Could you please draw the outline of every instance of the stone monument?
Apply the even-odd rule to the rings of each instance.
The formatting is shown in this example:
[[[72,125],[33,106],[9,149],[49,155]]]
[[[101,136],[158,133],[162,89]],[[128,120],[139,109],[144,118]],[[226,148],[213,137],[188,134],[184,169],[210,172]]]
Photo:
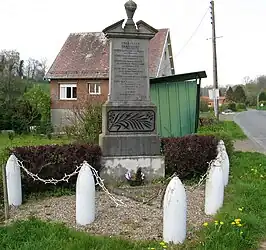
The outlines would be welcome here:
[[[102,114],[102,133],[99,138],[99,143],[102,149],[103,157],[102,163],[104,167],[102,174],[107,182],[109,180],[125,179],[125,174],[129,171],[136,172],[137,168],[140,167],[148,180],[159,177],[163,177],[165,172],[164,163],[164,159],[160,153],[160,140],[156,130],[156,116],[157,110],[155,105],[151,103],[150,97],[149,68],[148,56],[149,50],[149,42],[155,35],[158,31],[143,21],[134,22],[133,17],[138,5],[131,0],[125,3],[125,7],[128,18],[123,28],[124,19],[104,29],[103,32],[109,40],[110,44],[109,75],[109,93],[107,102],[103,105]]]

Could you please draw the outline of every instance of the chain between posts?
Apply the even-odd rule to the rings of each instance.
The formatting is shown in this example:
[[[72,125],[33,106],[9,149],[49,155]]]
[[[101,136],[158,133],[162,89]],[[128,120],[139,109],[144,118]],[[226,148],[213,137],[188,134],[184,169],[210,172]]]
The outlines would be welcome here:
[[[219,150],[217,157],[213,160],[212,160],[209,162],[208,163],[209,166],[205,174],[203,175],[202,176],[199,181],[196,185],[192,186],[191,190],[193,191],[194,190],[203,184],[203,182],[207,179],[209,172],[211,168],[215,162],[219,162],[220,165],[221,163],[224,159],[224,154],[222,154],[223,148],[220,152]]]
[[[34,174],[24,167],[23,162],[17,159],[17,161],[19,165],[34,181],[38,181],[42,182],[46,184],[53,184],[55,185],[59,183],[60,182],[68,182],[70,178],[78,174],[82,166],[87,163],[96,179],[95,185],[97,185],[101,187],[101,188],[109,197],[116,205],[116,207],[121,206],[126,206],[123,201],[120,200],[115,198],[108,190],[105,186],[104,184],[104,180],[101,179],[99,175],[97,170],[91,166],[85,161],[81,164],[78,166],[76,166],[76,169],[70,174],[65,174],[63,178],[59,179],[53,179],[55,178],[48,179],[44,179],[39,177],[38,174]]]

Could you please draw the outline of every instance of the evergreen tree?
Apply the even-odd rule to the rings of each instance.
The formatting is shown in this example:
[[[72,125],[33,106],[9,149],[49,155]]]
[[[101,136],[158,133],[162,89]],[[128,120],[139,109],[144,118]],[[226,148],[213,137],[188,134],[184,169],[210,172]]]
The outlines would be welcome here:
[[[242,86],[240,85],[238,85],[233,93],[234,98],[233,98],[235,102],[240,103],[245,103],[246,101],[246,95],[244,90]]]
[[[259,97],[259,101],[266,101],[266,91],[265,93],[264,91],[260,93]]]
[[[227,90],[225,94],[226,100],[226,101],[231,102],[229,101],[234,101],[234,92],[231,86],[227,89]]]

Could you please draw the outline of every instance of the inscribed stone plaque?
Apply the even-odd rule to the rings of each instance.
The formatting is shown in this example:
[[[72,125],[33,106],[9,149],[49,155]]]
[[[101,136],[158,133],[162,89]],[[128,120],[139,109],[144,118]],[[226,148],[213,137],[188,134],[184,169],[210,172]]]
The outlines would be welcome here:
[[[120,110],[109,110],[107,116],[107,120],[108,124],[107,124],[109,132],[153,132],[155,129],[155,112],[152,110],[124,110],[126,111]]]
[[[123,39],[117,38],[112,41],[112,73],[111,77],[112,91],[111,97],[113,100],[132,101],[140,101],[148,99],[149,82],[148,73],[148,60],[147,56],[148,46],[147,47],[148,42],[146,41],[135,39]]]

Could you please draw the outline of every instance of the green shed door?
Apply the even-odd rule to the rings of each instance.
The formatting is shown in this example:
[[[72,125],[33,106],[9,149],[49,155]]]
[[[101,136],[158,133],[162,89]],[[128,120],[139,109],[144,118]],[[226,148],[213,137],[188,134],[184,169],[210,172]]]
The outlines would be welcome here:
[[[150,90],[151,98],[152,102],[157,106],[157,128],[158,134],[162,137],[170,137],[172,136],[177,137],[186,135],[191,134],[195,132],[196,117],[197,99],[197,80],[190,81],[170,82],[160,82],[151,84]]]

